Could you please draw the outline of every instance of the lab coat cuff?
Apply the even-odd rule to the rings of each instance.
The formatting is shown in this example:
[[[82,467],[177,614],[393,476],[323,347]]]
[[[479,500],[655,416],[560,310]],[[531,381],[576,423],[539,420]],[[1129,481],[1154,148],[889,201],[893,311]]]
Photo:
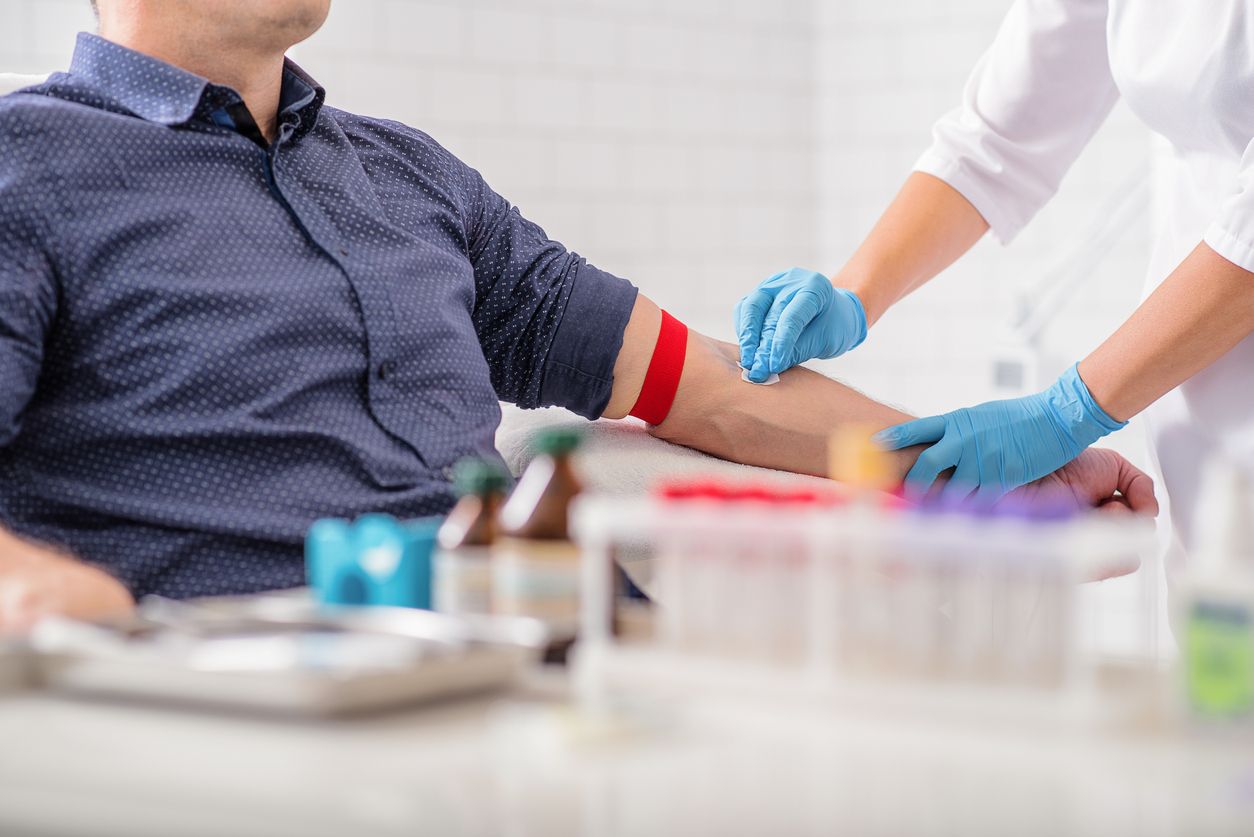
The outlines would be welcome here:
[[[1013,220],[975,175],[963,167],[962,159],[955,159],[931,147],[914,163],[913,170],[933,176],[943,181],[960,193],[982,216],[999,242],[1004,245],[1009,244],[1022,228],[1023,223]]]
[[[1221,256],[1236,265],[1248,271],[1254,272],[1254,242],[1240,237],[1229,230],[1217,221],[1207,229],[1203,239],[1204,243]]]

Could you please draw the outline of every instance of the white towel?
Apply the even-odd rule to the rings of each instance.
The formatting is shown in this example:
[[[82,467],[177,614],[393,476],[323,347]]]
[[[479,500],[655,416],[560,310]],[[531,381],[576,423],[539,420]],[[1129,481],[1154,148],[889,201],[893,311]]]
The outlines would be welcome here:
[[[639,496],[649,491],[660,481],[669,477],[698,476],[722,476],[732,479],[811,483],[830,486],[828,480],[724,461],[694,450],[675,445],[648,435],[644,423],[636,419],[588,421],[563,409],[521,410],[509,404],[502,404],[503,419],[496,437],[496,444],[512,473],[519,475],[530,460],[533,441],[542,430],[555,427],[572,427],[583,431],[585,439],[576,460],[576,466],[588,490],[618,496]],[[658,600],[659,594],[655,584],[653,556],[649,551],[620,551],[619,560],[633,583],[653,599]]]
[[[583,431],[585,442],[576,461],[580,474],[589,490],[620,496],[637,496],[648,492],[660,481],[668,477],[708,475],[748,480],[765,478],[773,482],[832,484],[824,479],[729,462],[649,436],[643,422],[637,419],[587,421],[563,409],[521,410],[509,404],[502,404],[503,417],[495,442],[512,473],[518,476],[530,460],[533,441],[541,431],[555,427],[569,427]]]

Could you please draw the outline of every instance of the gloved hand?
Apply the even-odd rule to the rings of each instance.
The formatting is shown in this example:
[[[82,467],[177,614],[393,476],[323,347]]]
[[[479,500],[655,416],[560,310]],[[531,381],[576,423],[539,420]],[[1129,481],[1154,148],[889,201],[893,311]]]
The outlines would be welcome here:
[[[917,495],[927,491],[942,471],[957,466],[943,493],[949,496],[965,496],[974,491],[976,501],[990,503],[1018,487],[1049,474],[1067,464],[1092,443],[1127,424],[1111,418],[1092,397],[1074,364],[1046,391],[1025,397],[991,402],[937,416],[923,418],[882,430],[873,439],[888,451],[930,442],[906,477],[907,492]]]
[[[833,358],[854,348],[865,339],[868,325],[864,307],[856,295],[847,290],[835,288],[827,278],[816,272],[796,268],[771,276],[738,302],[735,313],[742,367],[749,369],[749,379],[760,384],[771,374],[776,374],[812,358]]]

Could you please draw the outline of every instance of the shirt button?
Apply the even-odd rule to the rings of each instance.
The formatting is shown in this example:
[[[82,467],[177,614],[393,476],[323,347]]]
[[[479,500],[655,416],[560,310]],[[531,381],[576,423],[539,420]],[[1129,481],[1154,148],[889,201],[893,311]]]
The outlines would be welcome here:
[[[380,363],[377,369],[378,378],[383,381],[387,381],[395,375],[397,368],[396,362],[392,360],[387,360]]]

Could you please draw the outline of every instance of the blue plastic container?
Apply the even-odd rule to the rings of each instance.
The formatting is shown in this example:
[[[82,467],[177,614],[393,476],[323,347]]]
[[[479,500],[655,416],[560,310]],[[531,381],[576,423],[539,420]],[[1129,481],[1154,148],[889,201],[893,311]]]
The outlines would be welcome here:
[[[339,605],[381,605],[432,609],[433,558],[441,518],[425,518],[401,523],[389,515],[365,515],[350,526],[346,521],[330,519],[317,521],[310,529],[306,543],[307,578],[320,603]]]

